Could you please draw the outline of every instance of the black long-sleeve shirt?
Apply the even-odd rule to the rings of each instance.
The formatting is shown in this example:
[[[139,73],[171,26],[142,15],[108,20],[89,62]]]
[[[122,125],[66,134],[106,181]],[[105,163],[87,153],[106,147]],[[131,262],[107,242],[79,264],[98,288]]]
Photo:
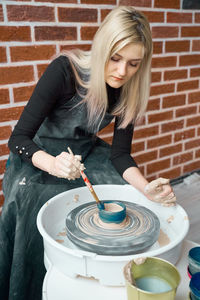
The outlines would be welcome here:
[[[44,120],[52,110],[61,105],[72,98],[76,92],[75,83],[75,78],[70,64],[68,58],[64,56],[60,56],[51,62],[37,84],[32,95],[25,108],[20,118],[13,131],[8,143],[9,148],[12,152],[20,155],[23,160],[30,162],[33,154],[40,149],[38,145],[33,142],[33,139],[37,131]],[[122,175],[126,169],[132,166],[137,166],[130,154],[131,148],[131,144],[133,133],[133,125],[129,125],[124,129],[119,129],[117,128],[119,120],[116,116],[115,122],[113,139],[111,151],[111,160],[117,171]],[[109,104],[108,111],[111,111],[117,100],[115,95],[119,95],[119,90],[112,88],[107,85],[107,88]]]

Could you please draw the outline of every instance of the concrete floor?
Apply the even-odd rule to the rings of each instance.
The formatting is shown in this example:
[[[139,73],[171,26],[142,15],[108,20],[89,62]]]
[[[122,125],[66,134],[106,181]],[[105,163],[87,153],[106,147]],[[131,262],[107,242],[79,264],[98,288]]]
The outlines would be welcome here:
[[[194,174],[190,175],[184,179],[183,178],[183,182],[173,185],[173,188],[177,198],[177,203],[183,207],[187,213],[189,217],[190,224],[190,228],[187,236],[186,239],[193,241],[200,244],[200,174],[196,173],[192,173]]]

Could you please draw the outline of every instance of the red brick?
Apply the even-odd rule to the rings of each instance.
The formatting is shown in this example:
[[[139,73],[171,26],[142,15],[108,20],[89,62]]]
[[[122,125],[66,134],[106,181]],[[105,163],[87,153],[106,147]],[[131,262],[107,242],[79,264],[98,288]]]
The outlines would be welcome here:
[[[111,9],[101,9],[100,14],[101,12],[101,23],[105,18],[111,11]]]
[[[186,126],[190,126],[199,125],[200,123],[200,116],[193,116],[192,118],[188,118],[186,124]]]
[[[2,5],[0,5],[0,21],[4,21],[3,10]]]
[[[46,69],[48,65],[49,64],[39,64],[41,65],[37,65],[38,78],[40,78]]]
[[[173,160],[173,165],[182,164],[186,163],[187,162],[192,160],[193,158],[193,154],[192,152],[188,152],[186,153],[180,154],[174,157]]]
[[[85,4],[98,4],[100,5],[103,4],[101,5],[105,4],[110,5],[114,5],[116,4],[116,0],[81,0],[81,5],[82,3]]]
[[[81,8],[58,8],[58,18],[60,22],[97,22],[97,9]]]
[[[180,167],[176,167],[176,168],[171,169],[167,171],[161,172],[158,174],[158,177],[169,178],[169,179],[173,179],[177,178],[181,176],[181,169]]]
[[[99,130],[98,136],[106,134],[113,133],[114,127],[114,122],[111,123],[100,131]]]
[[[0,207],[2,207],[4,202],[4,197],[2,193],[0,196]]]
[[[33,67],[31,66],[19,66],[15,67],[4,67],[0,68],[0,72],[1,84],[8,84],[22,82],[27,82],[32,81],[34,80]]]
[[[151,7],[152,3],[151,5],[151,0],[119,0],[119,5],[128,5],[138,7]]]
[[[4,174],[5,170],[5,168],[7,160],[0,160],[0,175]]]
[[[160,151],[160,157],[168,156],[174,154],[174,153],[178,153],[182,151],[182,144],[176,144],[178,145],[168,146],[167,147],[160,149],[159,153]]]
[[[162,133],[165,133],[170,131],[174,131],[180,129],[182,129],[184,125],[184,120],[180,120],[180,121],[169,122],[165,124],[163,124],[161,125]]]
[[[161,72],[152,72],[151,75],[151,82],[160,82],[161,80]]]
[[[162,26],[164,27],[158,26],[154,26],[156,27],[152,27],[152,36],[154,39],[157,38],[171,38],[178,37],[178,31],[179,31],[178,27],[172,26]]]
[[[147,17],[149,22],[152,23],[156,22],[157,23],[165,22],[164,21],[164,12],[152,11],[142,11],[146,17]]]
[[[77,48],[82,50],[87,51],[91,50],[91,44],[73,44],[71,45],[60,45],[60,51],[70,50],[74,49],[78,49]]]
[[[189,115],[196,114],[197,110],[197,107],[195,106],[188,107],[190,106],[183,108],[181,108],[177,109],[176,112],[176,117],[180,117],[184,116],[184,117]]]
[[[165,45],[166,52],[182,52],[189,51],[190,49],[190,41],[185,40],[183,41],[166,41],[166,47]]]
[[[157,157],[158,152],[156,151],[152,151],[150,152],[146,152],[139,155],[135,155],[134,158],[137,164],[142,164],[146,162],[153,161],[151,160],[156,160],[158,156]]]
[[[23,107],[14,107],[10,108],[2,109],[0,111],[0,118],[1,122],[5,122],[9,121],[18,120],[23,110]]]
[[[199,137],[200,134],[200,128],[198,128],[197,133]]]
[[[136,120],[135,123],[135,129],[137,126],[137,128],[141,126],[143,127],[144,126],[146,122],[145,119],[147,117],[143,116],[142,117]]]
[[[35,2],[44,2],[59,3],[77,3],[77,0],[35,0]],[[27,0],[23,0],[25,1]]]
[[[192,51],[200,51],[200,40],[193,40],[192,43]]]
[[[163,52],[163,43],[161,42],[155,42],[154,40],[153,45],[153,54],[159,54]]]
[[[149,181],[147,182],[150,182],[154,180],[159,177],[157,175],[153,175],[152,176],[148,176],[145,178]]]
[[[144,138],[157,135],[158,133],[158,131],[159,127],[157,126],[152,126],[154,127],[150,127],[142,129],[136,129],[134,133],[134,139]]]
[[[158,137],[147,141],[147,146],[148,150],[150,148],[155,148],[165,145],[170,144],[172,141],[172,135],[168,135],[164,136],[158,136]]]
[[[167,15],[167,22],[172,23],[192,23],[192,13],[182,13],[172,12],[168,12]]]
[[[196,23],[200,23],[200,13],[195,13],[195,21]]]
[[[8,139],[12,131],[12,130],[11,126],[4,126],[2,127],[1,125],[0,130],[0,140],[3,140]]]
[[[170,159],[166,159],[164,160],[160,160],[156,162],[148,164],[147,167],[147,173],[149,174],[158,172],[164,169],[166,169],[170,167]]]
[[[0,104],[6,104],[10,102],[9,99],[9,90],[7,89],[0,89]]]
[[[181,29],[181,37],[199,37],[200,35],[200,26],[183,26]]]
[[[196,65],[200,64],[200,54],[193,54],[189,55],[184,55],[180,56],[180,66],[183,66]]]
[[[199,149],[200,143],[200,139],[199,138],[195,140],[190,140],[190,141],[185,143],[185,150],[192,149],[193,148],[197,148],[198,147]]]
[[[168,112],[155,113],[151,115],[148,115],[148,121],[149,125],[151,123],[156,123],[168,120],[171,120],[173,117],[173,111],[166,111]]]
[[[14,97],[14,102],[28,101],[32,93],[35,86],[36,85],[31,85],[33,86],[28,86],[15,88],[13,89]]]
[[[109,144],[111,145],[112,143],[112,136],[108,136],[110,137],[103,137],[102,140],[103,140]]]
[[[17,5],[7,5],[7,11],[8,21],[20,21],[18,22],[27,21],[32,22],[36,21],[45,22],[55,21],[54,8],[52,7],[43,6]]]
[[[200,77],[200,68],[192,68],[190,71],[190,77]]]
[[[168,108],[178,106],[185,105],[185,103],[186,95],[184,94],[180,94],[182,95],[176,95],[165,97],[163,98],[163,102],[162,107],[164,108]]]
[[[36,26],[35,29],[35,37],[36,41],[40,41],[53,40],[51,41],[58,40],[64,41],[67,40],[76,40],[77,38],[77,31],[76,27],[71,27],[53,26]]]
[[[2,63],[7,62],[6,49],[5,47],[0,47],[0,62]]]
[[[81,39],[84,40],[92,40],[95,34],[98,29],[98,27],[90,26],[92,27],[88,26],[83,26],[85,27],[81,27]]]
[[[166,71],[164,73],[164,80],[173,80],[187,78],[187,70],[183,69],[184,70],[178,69],[180,70],[176,70]]]
[[[200,92],[193,92],[195,93],[190,93],[189,96],[188,100],[189,104],[193,103],[200,102]]]
[[[26,46],[10,47],[11,53],[11,60],[14,61],[29,61],[38,60],[47,60],[51,58],[56,52],[56,46],[46,45],[36,45],[34,46]]]
[[[160,98],[156,98],[158,99],[149,99],[147,109],[147,111],[159,110],[160,108]]]
[[[194,171],[199,169],[200,167],[200,160],[197,161],[189,164],[188,164],[183,167],[183,172],[186,173]]]
[[[178,82],[177,89],[177,91],[183,91],[193,89],[197,89],[199,86],[199,81],[197,80],[190,80],[192,81],[188,81]]]
[[[131,153],[134,153],[139,152],[144,150],[144,142],[136,142],[138,143],[134,142],[131,147]]]
[[[195,136],[195,129],[188,129],[190,130],[185,130],[181,132],[176,133],[174,137],[174,142],[176,142],[187,139],[192,138]]]
[[[140,171],[144,176],[145,169],[144,171],[144,166],[141,165],[140,167]]]
[[[173,84],[164,84],[156,86],[152,86],[150,91],[150,95],[152,96],[157,95],[170,93],[174,92],[175,84],[174,86],[174,82]]]
[[[30,28],[29,26],[1,26],[0,29],[0,41],[31,41],[31,37]]]
[[[176,66],[177,58],[176,56],[170,56],[166,57],[153,57],[152,62],[152,68],[167,68]]]
[[[154,5],[155,8],[166,8],[179,9],[180,7],[180,0],[155,0]]]
[[[196,150],[195,153],[195,158],[200,158],[200,149],[198,150]]]
[[[1,144],[0,147],[0,156],[6,155],[9,154],[9,150],[10,151],[7,144]]]

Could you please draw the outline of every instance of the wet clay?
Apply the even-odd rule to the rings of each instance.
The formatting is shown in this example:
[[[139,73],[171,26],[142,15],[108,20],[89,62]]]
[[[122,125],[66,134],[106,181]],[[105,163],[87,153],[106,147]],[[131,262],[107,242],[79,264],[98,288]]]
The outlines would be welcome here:
[[[114,212],[118,212],[123,210],[123,208],[119,205],[115,203],[104,203],[105,210],[107,211]]]
[[[162,231],[164,230],[160,229],[160,234],[158,238],[158,242],[160,246],[161,247],[162,247],[170,243],[170,240],[167,234]]]
[[[99,215],[100,214],[96,213],[94,215],[94,223],[95,223],[100,227],[106,229],[120,229],[126,227],[130,222],[130,218],[128,217],[125,218],[122,222],[117,224],[118,223],[106,223],[102,221],[99,217]]]
[[[56,242],[60,243],[64,243],[64,240],[58,239],[56,239]]]
[[[172,214],[167,220],[168,223],[170,223],[174,220],[174,216]]]

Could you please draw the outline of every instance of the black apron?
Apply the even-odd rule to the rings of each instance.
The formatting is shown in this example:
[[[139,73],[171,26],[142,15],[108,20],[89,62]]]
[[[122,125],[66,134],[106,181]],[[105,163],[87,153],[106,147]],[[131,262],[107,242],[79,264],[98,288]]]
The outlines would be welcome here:
[[[71,189],[84,186],[82,178],[72,181],[52,176],[31,165],[21,160],[20,156],[10,153],[9,161],[10,163],[5,172],[3,183],[3,190],[5,197],[5,201],[0,219],[0,300],[40,300],[42,297],[42,286],[45,273],[46,272],[43,261],[43,242],[36,226],[36,220],[38,212],[42,205],[51,198],[58,194]],[[110,146],[89,130],[87,122],[87,114],[86,105],[81,102],[81,97],[77,94],[64,105],[54,110],[48,118],[46,118],[35,136],[34,141],[45,151],[55,156],[59,154],[63,151],[67,151],[67,147],[71,148],[74,154],[80,154],[86,168],[85,172],[93,185],[100,184],[124,184],[126,183],[114,168],[110,160]],[[99,129],[103,128],[109,124],[114,117],[107,112],[102,122]]]

